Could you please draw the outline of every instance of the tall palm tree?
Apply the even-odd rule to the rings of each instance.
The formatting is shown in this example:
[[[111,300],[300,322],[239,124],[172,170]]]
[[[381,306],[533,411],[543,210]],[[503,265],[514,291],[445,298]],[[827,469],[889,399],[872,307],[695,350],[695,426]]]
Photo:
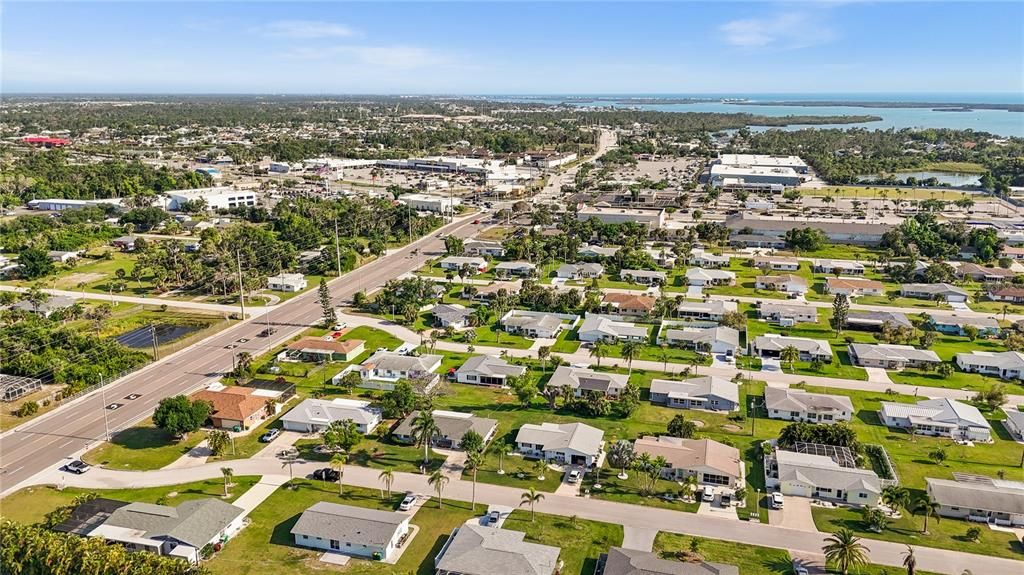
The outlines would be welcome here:
[[[430,463],[429,449],[433,439],[438,430],[436,423],[430,411],[426,410],[421,410],[415,417],[413,421],[412,428],[417,439],[418,444],[423,446],[424,452],[423,462],[425,466]]]
[[[916,571],[916,558],[914,554],[914,548],[907,544],[907,551],[902,555],[904,556],[903,565],[906,569],[908,575],[915,575]]]
[[[229,467],[222,467],[220,470],[224,479],[224,497],[228,497],[228,489],[230,482],[233,477],[233,469]]]
[[[529,490],[521,494],[521,501],[520,506],[528,504],[530,506],[531,514],[531,522],[535,522],[535,504],[544,499],[544,494],[536,491],[534,487],[530,487]]]
[[[389,468],[384,470],[380,473],[378,477],[384,484],[386,491],[388,500],[391,498],[391,491],[394,480],[394,472]]]
[[[868,555],[869,549],[860,543],[860,538],[854,535],[852,531],[842,527],[826,539],[826,544],[822,549],[828,562],[833,564],[840,569],[843,575],[847,575],[852,567],[867,565],[869,561]]]
[[[940,505],[927,494],[916,500],[911,510],[912,513],[916,515],[920,514],[924,516],[924,520],[922,534],[928,534],[928,523],[929,517],[934,517],[937,522],[942,520],[938,513]]]
[[[627,361],[628,369],[628,375],[631,376],[632,366],[633,360],[640,356],[643,344],[641,342],[629,341],[622,345],[621,352],[622,357]]]
[[[538,360],[542,361],[542,371],[546,372],[546,363],[551,354],[551,350],[550,346],[540,346],[537,351]]]
[[[799,360],[800,354],[799,350],[794,346],[787,346],[781,350],[780,355],[780,359],[785,362],[789,364],[791,370],[795,361]]]
[[[607,355],[607,350],[605,344],[600,340],[593,342],[589,352],[590,356],[597,359],[597,366],[600,367],[601,363],[601,359]]]
[[[343,495],[343,483],[342,478],[344,465],[346,464],[347,460],[346,455],[339,453],[335,453],[330,461],[330,468],[339,472],[339,478],[338,482],[339,486],[339,496]]]
[[[882,501],[894,511],[905,510],[910,510],[911,502],[910,492],[906,488],[894,485],[890,485],[883,489],[881,496]]]
[[[433,486],[438,498],[438,509],[442,508],[443,504],[443,498],[442,500],[443,491],[449,481],[449,478],[439,470],[435,470],[428,479],[428,485]]]
[[[483,454],[479,451],[473,451],[467,454],[464,468],[472,472],[472,493],[471,500],[472,510],[475,514],[477,475],[478,471],[483,461]]]

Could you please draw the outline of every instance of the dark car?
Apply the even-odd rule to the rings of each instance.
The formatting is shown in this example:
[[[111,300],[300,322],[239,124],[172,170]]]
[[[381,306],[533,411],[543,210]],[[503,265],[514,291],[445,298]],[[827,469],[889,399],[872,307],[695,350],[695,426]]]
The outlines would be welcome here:
[[[75,474],[82,474],[87,472],[91,467],[90,465],[80,460],[75,460],[65,465],[65,470]]]
[[[258,337],[267,337],[277,332],[276,328],[270,327],[269,327],[259,332]]]
[[[341,475],[339,471],[329,468],[322,468],[314,471],[313,476],[314,479],[330,482],[336,482],[340,480]]]

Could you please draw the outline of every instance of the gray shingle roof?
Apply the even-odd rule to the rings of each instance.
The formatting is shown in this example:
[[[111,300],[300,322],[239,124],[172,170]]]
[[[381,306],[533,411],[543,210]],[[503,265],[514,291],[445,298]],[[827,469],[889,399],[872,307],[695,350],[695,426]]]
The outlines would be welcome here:
[[[602,372],[562,365],[557,368],[545,385],[553,387],[568,387],[572,389],[594,390],[604,392],[624,388],[628,382],[628,375]]]
[[[367,425],[380,420],[380,409],[370,407],[367,401],[364,406],[358,404],[363,403],[351,400],[344,400],[337,402],[330,400],[307,398],[286,413],[281,419],[285,421],[306,424],[327,425],[334,421],[341,421],[350,420],[358,424]]]
[[[603,438],[603,431],[582,423],[555,424],[546,422],[539,425],[535,424],[524,424],[518,432],[515,441],[519,443],[527,443],[543,446],[545,451],[550,451],[568,448],[582,453],[596,454]]]
[[[849,413],[853,413],[853,406],[851,400],[846,396],[811,393],[796,389],[766,387],[765,392],[765,407],[770,410],[812,412],[845,411]]]
[[[495,419],[477,417],[470,414],[462,414],[458,416],[435,410],[432,414],[440,436],[450,439],[456,443],[460,443],[463,436],[471,430],[476,431],[481,437],[486,438],[498,423]],[[418,410],[412,412],[396,426],[393,432],[397,435],[410,436],[414,434],[413,425],[420,412]]]
[[[1024,514],[1024,484],[1011,482],[1004,482],[998,483],[994,480],[988,483],[977,481],[960,481],[930,478],[925,478],[928,490],[937,503],[944,506],[956,507],[1014,514]]]
[[[102,525],[138,530],[144,532],[147,538],[158,539],[170,538],[195,547],[200,548],[209,542],[245,511],[241,508],[216,499],[206,498],[184,502],[175,507],[143,503],[131,503],[114,511]]]
[[[457,371],[458,374],[469,373],[476,373],[484,375],[521,376],[526,372],[526,367],[508,363],[505,359],[498,357],[484,355],[480,355],[469,358]]]
[[[302,513],[290,533],[369,546],[384,547],[392,540],[400,524],[411,519],[409,515],[398,513],[345,505],[322,501],[315,504]]]
[[[848,346],[848,350],[851,356],[862,360],[867,359],[889,361],[910,361],[938,363],[942,361],[935,352],[930,350],[920,350],[908,345],[876,344],[853,343]]]
[[[652,552],[634,550],[617,547],[611,547],[608,553],[604,571],[604,575],[740,575],[739,567],[720,563],[698,562],[685,562],[662,559]]]
[[[526,534],[517,531],[487,527],[468,523],[459,527],[449,541],[442,556],[436,563],[437,570],[468,575],[551,575],[557,567],[560,548],[523,541]]]

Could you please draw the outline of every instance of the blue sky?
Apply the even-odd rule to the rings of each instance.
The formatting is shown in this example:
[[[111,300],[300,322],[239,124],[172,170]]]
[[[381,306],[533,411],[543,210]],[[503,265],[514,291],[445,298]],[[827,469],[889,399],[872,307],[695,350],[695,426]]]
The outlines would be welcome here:
[[[473,94],[556,93],[961,92],[1024,92],[1024,2],[866,2],[837,0],[826,2],[527,3],[471,2],[434,3],[154,2],[77,3],[7,2],[3,5],[0,56],[3,91],[305,93],[454,93]]]

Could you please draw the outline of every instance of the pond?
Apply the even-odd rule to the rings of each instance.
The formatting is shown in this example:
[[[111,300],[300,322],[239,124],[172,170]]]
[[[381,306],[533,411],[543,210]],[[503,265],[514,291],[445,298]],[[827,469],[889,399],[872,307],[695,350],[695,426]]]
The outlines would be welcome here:
[[[913,172],[899,172],[892,175],[898,180],[905,181],[909,178],[914,178],[919,182],[931,178],[935,178],[940,186],[951,187],[975,187],[980,186],[980,180],[981,176],[977,174],[953,172],[923,171],[915,171]],[[880,175],[861,175],[857,177],[859,181],[873,181],[883,177]]]
[[[158,325],[153,329],[149,326],[144,326],[117,336],[115,340],[125,346],[131,348],[139,349],[152,347],[154,334],[158,346],[181,338],[200,330],[202,326],[190,325]]]

